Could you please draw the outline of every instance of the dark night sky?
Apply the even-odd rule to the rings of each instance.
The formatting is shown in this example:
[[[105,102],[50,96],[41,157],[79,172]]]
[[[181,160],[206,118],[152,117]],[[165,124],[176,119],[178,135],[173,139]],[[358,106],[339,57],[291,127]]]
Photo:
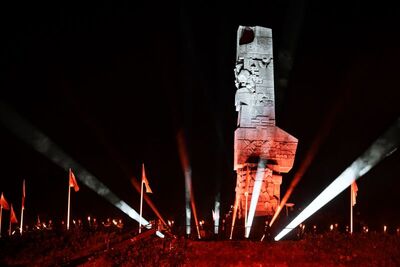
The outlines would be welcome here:
[[[139,195],[130,184],[131,176],[140,177],[141,163],[145,162],[148,177],[154,193],[151,198],[166,218],[184,219],[184,179],[177,149],[176,134],[182,128],[187,140],[193,174],[193,187],[200,218],[210,219],[215,196],[220,184],[223,214],[233,202],[236,178],[233,169],[233,134],[236,124],[234,74],[236,32],[239,25],[272,27],[274,39],[276,108],[277,125],[300,140],[294,168],[283,178],[282,195],[316,137],[326,135],[314,160],[290,200],[301,209],[361,154],[400,114],[400,90],[398,76],[400,57],[399,29],[395,26],[398,15],[391,6],[367,5],[361,1],[351,4],[321,4],[317,1],[263,1],[226,7],[198,3],[193,5],[164,3],[161,7],[151,2],[138,5],[133,0],[122,3],[98,2],[91,4],[1,4],[1,80],[0,99],[47,135],[67,153],[112,189],[117,195],[138,210]],[[19,139],[0,123],[1,182],[0,188],[19,213],[21,182],[24,177],[27,181],[27,219],[32,220],[37,216],[59,218],[65,216],[67,200],[67,173]],[[360,220],[379,224],[388,221],[400,224],[398,208],[399,194],[400,152],[397,151],[360,180],[356,211]],[[125,215],[84,186],[73,196],[73,213],[77,216],[92,214],[99,217]],[[329,218],[348,220],[348,192],[340,195],[319,212]],[[148,219],[154,216],[146,206],[143,212]]]

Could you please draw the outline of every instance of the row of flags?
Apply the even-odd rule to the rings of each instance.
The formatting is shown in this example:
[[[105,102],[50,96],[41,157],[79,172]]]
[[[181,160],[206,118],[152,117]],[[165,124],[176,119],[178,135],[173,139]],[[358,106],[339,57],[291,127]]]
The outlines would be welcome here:
[[[6,210],[10,210],[10,220],[9,235],[11,235],[11,228],[12,224],[18,223],[18,220],[12,205],[13,204],[9,205],[3,193],[1,193],[0,206],[1,210],[0,211],[0,236],[1,238],[1,233],[2,213],[3,209]],[[76,193],[80,189],[75,176],[73,172],[70,167],[68,178],[69,176],[68,191],[68,200],[67,223],[67,229],[69,229],[70,215],[70,194],[72,187]],[[142,166],[142,176],[141,183],[142,187],[141,192],[141,202],[140,219],[142,216],[143,186],[144,185],[147,193],[152,193],[148,180],[145,173],[144,163]],[[25,200],[26,196],[25,185],[25,180],[23,180],[22,193],[21,219],[20,233],[22,234],[23,224],[23,214],[25,207]],[[141,225],[141,219],[139,223]]]
[[[2,214],[3,210],[10,210],[10,217],[9,224],[10,222],[9,231],[9,235],[11,235],[11,230],[12,224],[17,224],[18,220],[16,215],[12,204],[9,205],[3,193],[1,193],[0,204],[0,238],[1,236]],[[26,189],[25,188],[25,180],[23,180],[22,191],[21,212],[21,219],[20,232],[22,235],[23,225],[23,216],[25,208]],[[71,187],[74,188],[75,192],[79,191],[79,187],[74,174],[70,168],[69,171],[69,192]],[[69,225],[70,203],[70,196],[69,194],[68,201],[68,221],[67,225]]]
[[[18,223],[18,220],[12,205],[13,204],[9,205],[3,193],[1,193],[0,204],[0,238],[1,234],[2,212],[4,210],[10,210],[10,220],[9,235],[11,235],[11,228],[12,224]],[[71,169],[69,169],[68,202],[67,227],[69,230],[70,212],[70,196],[71,186],[75,192],[79,192],[79,186],[75,176]],[[148,180],[146,176],[145,171],[144,164],[142,164],[141,190],[140,213],[139,228],[139,232],[141,232],[142,205],[143,199],[143,186],[144,184],[147,193],[152,193]],[[356,182],[355,181],[350,185],[351,195],[351,229],[353,222],[353,216],[352,207],[356,204],[356,200],[358,189]],[[25,208],[25,200],[26,196],[25,187],[25,180],[23,180],[22,195],[21,220],[21,224],[20,231],[22,235],[23,217],[23,212]],[[216,220],[216,213],[212,209],[213,220]]]
[[[14,209],[12,203],[10,206],[4,196],[3,192],[1,195],[1,199],[0,203],[1,207],[1,210],[10,210],[10,217],[11,223],[18,223],[17,217],[16,217]],[[24,205],[23,203],[22,205]],[[23,209],[23,206],[22,207]]]
[[[142,168],[141,187],[141,191],[140,208],[139,229],[139,234],[141,231],[142,212],[143,200],[143,184],[145,187],[146,193],[153,193],[151,189],[146,175],[145,170],[144,164],[142,164]],[[69,187],[68,204],[67,225],[67,229],[69,229],[70,213],[70,191],[71,187],[74,188],[75,192],[79,191],[79,187],[76,180],[75,176],[72,171],[73,170],[69,169]]]
[[[1,193],[0,203],[1,207],[1,209],[9,210],[10,209],[8,203],[5,198],[3,193]],[[22,195],[22,209],[24,209],[25,205],[25,180],[23,180]],[[12,205],[11,206],[12,208]]]
[[[1,194],[0,203],[0,236],[1,238],[2,221],[2,217],[3,209],[6,210],[10,210],[9,231],[9,235],[11,235],[11,228],[12,224],[18,223],[18,219],[17,218],[12,204],[9,205],[3,193]],[[23,200],[24,202],[24,198],[23,196]]]

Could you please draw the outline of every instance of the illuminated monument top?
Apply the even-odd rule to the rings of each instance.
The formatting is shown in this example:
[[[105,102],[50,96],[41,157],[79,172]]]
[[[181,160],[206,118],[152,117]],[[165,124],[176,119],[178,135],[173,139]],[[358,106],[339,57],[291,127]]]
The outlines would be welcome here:
[[[235,84],[237,89],[235,97],[235,105],[238,112],[238,127],[235,132],[234,143],[234,168],[237,172],[236,197],[234,208],[234,216],[246,217],[273,215],[280,201],[280,185],[282,181],[281,173],[287,173],[293,166],[298,140],[275,125],[275,106],[273,60],[272,39],[272,33],[271,29],[257,26],[253,27],[240,26],[237,35],[237,48],[235,72]],[[251,208],[251,201],[255,201],[253,210]],[[257,179],[259,186],[255,186]]]

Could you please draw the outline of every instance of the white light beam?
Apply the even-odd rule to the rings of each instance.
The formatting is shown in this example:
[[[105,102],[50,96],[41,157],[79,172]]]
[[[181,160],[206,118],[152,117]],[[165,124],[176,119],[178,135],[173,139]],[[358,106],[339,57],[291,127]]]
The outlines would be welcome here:
[[[327,203],[352,184],[355,180],[364,175],[379,162],[394,152],[399,143],[400,135],[400,118],[398,118],[394,124],[381,136],[358,158],[338,177],[323,191],[291,222],[274,238],[277,241],[283,237],[305,220],[317,211]]]
[[[48,137],[6,105],[0,101],[0,120],[8,129],[25,142],[31,146],[37,151],[45,156],[57,165],[67,171],[71,168],[75,171],[76,178],[99,195],[103,197],[112,204],[128,215],[131,218],[139,222],[140,215],[126,203],[118,197],[105,185],[98,179],[70,157]],[[143,218],[142,219],[143,224],[148,224],[148,221]]]

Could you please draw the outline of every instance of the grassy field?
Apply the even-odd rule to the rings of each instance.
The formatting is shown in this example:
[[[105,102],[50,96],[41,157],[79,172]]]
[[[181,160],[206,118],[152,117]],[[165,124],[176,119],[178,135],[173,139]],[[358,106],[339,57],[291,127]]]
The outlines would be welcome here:
[[[152,244],[143,243],[140,247],[125,247],[120,250],[108,252],[99,257],[87,262],[84,266],[110,266],[115,263],[127,266],[400,266],[400,237],[392,235],[371,234],[356,234],[352,236],[345,234],[329,233],[324,235],[308,236],[301,240],[293,241],[269,242],[239,241],[198,241],[179,239],[166,241],[154,240]]]
[[[394,235],[373,233],[352,235],[331,232],[319,235],[306,235],[300,240],[289,240],[277,242],[243,241],[198,241],[182,238],[169,238],[161,239],[150,235],[139,240],[132,239],[129,235],[110,233],[96,233],[79,237],[74,235],[39,239],[31,238],[30,242],[25,240],[2,242],[0,249],[0,265],[5,266],[400,266],[400,236]]]

